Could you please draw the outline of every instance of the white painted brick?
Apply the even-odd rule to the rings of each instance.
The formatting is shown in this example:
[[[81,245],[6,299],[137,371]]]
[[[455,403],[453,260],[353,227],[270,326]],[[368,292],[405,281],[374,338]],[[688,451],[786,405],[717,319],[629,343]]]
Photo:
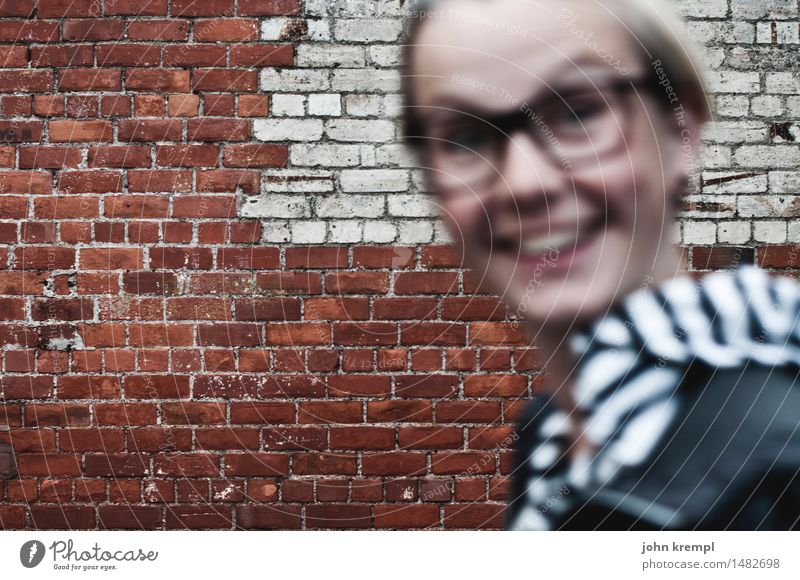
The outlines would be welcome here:
[[[709,90],[716,93],[756,93],[760,92],[760,78],[758,73],[748,72],[726,71],[713,71],[707,74],[707,79]]]
[[[385,202],[384,196],[370,195],[353,195],[342,194],[317,199],[316,212],[317,217],[326,218],[351,218],[355,217],[376,218],[383,216],[385,212],[384,208]]]
[[[373,3],[376,4],[376,13],[380,16],[399,16],[408,15],[412,3],[394,0],[373,0]]]
[[[769,182],[770,186],[769,191],[773,193],[783,193],[800,194],[800,172],[795,171],[785,172],[776,171],[776,172],[769,172]]]
[[[320,93],[316,94],[310,94],[308,97],[308,114],[318,116],[340,116],[342,112],[341,99],[341,95],[337,94]]]
[[[368,243],[390,243],[396,240],[397,234],[397,228],[392,222],[381,220],[375,220],[373,221],[368,221],[364,223],[364,241]]]
[[[454,244],[456,240],[454,240],[450,232],[444,223],[438,221],[434,223],[434,243],[441,244]]]
[[[431,192],[432,189],[429,178],[424,170],[417,170],[412,172],[412,188],[417,191],[422,192]]]
[[[738,212],[741,217],[759,218],[774,217],[795,217],[798,213],[798,196],[786,195],[784,196],[740,196],[738,199]]]
[[[329,171],[305,169],[277,169],[264,171],[264,191],[283,193],[321,193],[334,191],[333,173]]]
[[[706,245],[716,243],[716,236],[717,224],[713,221],[687,221],[683,223],[683,235],[684,243],[689,244],[695,244]]]
[[[329,0],[328,12],[333,16],[341,18],[352,17],[366,17],[375,16],[377,12],[376,9],[375,0]]]
[[[330,25],[329,20],[315,19],[307,19],[308,29],[308,38],[315,41],[328,41],[332,40]]]
[[[337,220],[328,222],[329,238],[327,241],[334,243],[357,243],[362,241],[363,237],[363,225],[357,221],[353,220]]]
[[[319,119],[312,119],[305,118],[301,119],[257,119],[253,121],[253,132],[255,139],[262,141],[317,141],[322,137],[323,131],[323,121]]]
[[[403,221],[398,223],[398,242],[415,244],[430,243],[433,236],[433,226],[432,221],[414,220],[412,221]]]
[[[798,22],[759,22],[757,25],[757,43],[762,44],[773,44],[773,33],[774,35],[774,44],[797,44],[800,39],[798,33]]]
[[[336,69],[332,73],[331,87],[333,91],[352,92],[395,92],[400,90],[400,71],[389,69],[363,68]]]
[[[260,74],[260,86],[262,91],[271,92],[316,92],[328,90],[330,86],[329,71],[316,69],[286,69],[264,68]]]
[[[726,52],[723,48],[715,47],[706,47],[699,45],[700,65],[701,70],[715,70],[720,68],[725,60],[726,56]],[[739,48],[735,46],[730,52],[731,56]],[[729,58],[733,61],[733,55]]]
[[[365,47],[357,45],[341,45],[330,43],[304,43],[297,46],[296,62],[297,66],[306,67],[363,67],[365,63]]]
[[[800,162],[800,149],[796,146],[778,145],[741,146],[734,155],[734,159],[737,164],[744,167],[765,168],[786,168],[797,167]]]
[[[733,18],[738,18],[754,20],[766,18],[773,19],[784,19],[798,16],[796,0],[730,0],[731,6],[731,11]]]
[[[767,73],[766,78],[766,90],[768,93],[787,94],[800,94],[800,77],[793,73],[789,72],[778,72],[774,73]]]
[[[387,165],[409,168],[419,167],[419,161],[414,153],[402,144],[389,144],[385,145],[381,145],[376,148],[376,160],[377,164],[382,166]]]
[[[747,115],[749,111],[749,97],[742,95],[719,95],[716,100],[716,113],[721,116],[736,117],[743,117]]]
[[[337,141],[356,142],[384,142],[392,140],[395,135],[395,123],[385,120],[353,120],[337,119],[326,122],[325,133],[329,138]]]
[[[791,96],[787,98],[786,104],[787,110],[789,115],[793,117],[800,117],[800,96]]]
[[[286,243],[291,241],[291,235],[290,222],[285,220],[283,221],[266,221],[262,222],[263,230],[262,241],[266,243]]]
[[[298,195],[269,194],[246,200],[242,207],[241,214],[243,217],[254,218],[299,218],[310,217],[311,213],[310,204],[310,200],[306,196]]]
[[[261,40],[272,41],[280,40],[285,26],[290,20],[289,18],[282,17],[278,18],[267,18],[262,21],[261,26]]]
[[[306,15],[320,17],[328,16],[328,11],[330,4],[330,0],[305,0],[304,5]]]
[[[754,231],[753,236],[755,241],[764,243],[777,244],[786,242],[787,236],[787,226],[785,221],[756,221],[754,224]]]
[[[780,96],[769,95],[753,97],[751,107],[753,114],[764,117],[772,117],[779,116],[784,112],[783,102]]]
[[[727,181],[715,184],[705,184],[703,188],[703,192],[709,194],[743,194],[766,193],[768,182],[767,175],[757,175],[749,177]],[[707,182],[720,178],[739,176],[743,172],[703,172],[703,180]]]
[[[392,195],[388,197],[388,202],[389,214],[393,216],[404,217],[434,217],[439,215],[439,209],[433,198],[429,196],[411,194],[413,195]]]
[[[702,145],[700,149],[700,157],[702,165],[706,168],[711,169],[717,169],[730,167],[732,162],[732,156],[730,148],[718,145]]]
[[[717,234],[719,243],[728,244],[744,244],[749,242],[751,237],[751,226],[750,222],[744,221],[728,221],[718,223],[718,232]]]
[[[788,222],[787,241],[791,243],[800,243],[800,220],[792,220]]]
[[[326,236],[326,223],[323,221],[314,221],[312,220],[306,221],[297,220],[290,223],[292,243],[301,244],[315,244],[325,242]]]
[[[401,192],[408,190],[409,180],[409,176],[408,171],[387,169],[377,170],[356,170],[348,169],[341,172],[340,179],[342,191],[347,192]]]
[[[727,12],[727,0],[673,0],[672,5],[678,13],[686,17],[701,18],[709,17],[710,18],[722,18],[726,16]]]
[[[398,117],[403,113],[405,106],[405,98],[400,94],[390,94],[383,97],[384,111],[384,115],[388,117]]]
[[[712,195],[690,195],[685,199],[696,207],[687,211],[681,212],[681,217],[696,219],[705,219],[714,218],[718,220],[724,218],[731,218],[735,217],[736,205],[736,200],[735,196]]]
[[[400,46],[384,45],[376,45],[367,47],[367,59],[370,64],[381,67],[393,67],[402,65],[402,50]]]
[[[752,23],[744,22],[710,21],[692,21],[687,24],[687,30],[691,39],[699,43],[713,43],[724,44],[728,43],[739,44],[748,44],[753,42],[754,34],[754,27]]]
[[[345,107],[348,115],[362,117],[371,117],[380,115],[381,107],[382,97],[378,95],[362,94],[351,94],[345,96]]]
[[[360,155],[359,146],[355,145],[300,144],[290,145],[290,164],[297,166],[306,166],[313,167],[317,166],[328,167],[353,167],[359,164]]]
[[[261,68],[260,92],[271,97],[269,117],[252,121],[255,139],[289,145],[289,168],[262,171],[262,194],[242,203],[240,215],[264,219],[264,243],[453,243],[438,215],[437,198],[415,154],[399,142],[399,123],[406,100],[399,90],[399,69],[403,52],[399,37],[404,23],[398,16],[415,10],[415,1],[381,0],[304,0],[302,16],[260,18],[263,41],[295,43],[295,67]],[[794,201],[800,194],[800,145],[768,137],[772,120],[793,121],[800,118],[800,78],[791,66],[791,53],[800,41],[796,0],[668,0],[691,20],[686,24],[689,37],[702,43],[700,67],[710,69],[706,76],[715,106],[715,121],[704,128],[699,169],[706,181],[753,170],[764,174],[696,189],[688,199],[701,205],[670,225],[673,242],[748,244],[755,238],[764,243],[782,239],[785,231],[793,242],[800,243],[800,219],[794,219]],[[300,39],[290,39],[288,32],[306,25],[308,30]],[[777,66],[770,66],[771,52],[777,56]]]
[[[334,24],[334,35],[337,40],[349,42],[392,42],[397,40],[402,30],[402,21],[399,19],[337,19]]]
[[[271,111],[274,116],[305,116],[305,103],[306,99],[304,95],[290,94],[273,94],[271,98],[272,100]]]
[[[375,167],[377,163],[376,162],[376,154],[375,147],[371,145],[362,145],[360,148],[361,163],[362,167]]]
[[[718,122],[710,123],[703,129],[703,135],[706,140],[713,143],[726,143],[765,142],[767,137],[768,132],[765,123],[749,121],[744,122],[732,121],[722,121]]]

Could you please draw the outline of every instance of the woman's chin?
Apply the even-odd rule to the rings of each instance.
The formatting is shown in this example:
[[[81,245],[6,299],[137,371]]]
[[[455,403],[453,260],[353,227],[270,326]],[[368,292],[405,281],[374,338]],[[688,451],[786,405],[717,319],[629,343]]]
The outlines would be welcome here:
[[[592,320],[606,312],[615,298],[615,285],[607,278],[603,281],[574,281],[564,280],[556,281],[550,280],[532,290],[530,285],[513,293],[514,299],[507,302],[512,313],[521,317],[534,328],[551,327],[562,327],[567,328],[573,325]]]

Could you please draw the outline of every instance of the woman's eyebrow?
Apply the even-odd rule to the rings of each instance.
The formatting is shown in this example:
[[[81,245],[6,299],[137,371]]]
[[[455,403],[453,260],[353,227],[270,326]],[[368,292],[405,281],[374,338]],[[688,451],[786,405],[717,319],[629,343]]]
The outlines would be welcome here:
[[[444,95],[430,105],[417,107],[425,109],[436,109],[432,112],[418,114],[421,120],[433,122],[451,120],[456,117],[473,116],[478,120],[489,118],[505,117],[518,111],[525,105],[530,106],[535,105],[543,99],[552,99],[560,101],[558,96],[582,90],[599,90],[608,83],[615,82],[622,79],[617,75],[604,74],[593,77],[589,76],[575,77],[566,81],[560,80],[555,84],[536,90],[525,99],[517,99],[505,92],[508,107],[502,109],[490,108],[474,100],[461,98],[455,95]],[[491,95],[503,99],[504,95]]]

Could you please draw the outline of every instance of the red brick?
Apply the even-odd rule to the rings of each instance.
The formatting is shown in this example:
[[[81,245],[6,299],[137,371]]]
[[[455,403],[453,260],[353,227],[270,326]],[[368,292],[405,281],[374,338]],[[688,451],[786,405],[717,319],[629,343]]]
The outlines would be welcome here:
[[[49,122],[49,138],[52,143],[61,142],[79,142],[112,141],[112,124],[108,121],[99,120],[87,121],[55,120]]]
[[[73,506],[61,505],[38,505],[30,507],[30,518],[33,529],[71,530],[75,529],[86,530],[96,529],[96,515],[94,506]]]
[[[195,22],[194,37],[196,42],[242,42],[258,40],[258,21],[254,19],[242,19],[227,18],[223,19],[199,19]]]
[[[218,155],[218,147],[211,145],[167,145],[156,147],[156,161],[159,166],[176,167],[213,167],[218,165],[217,159]]]
[[[260,44],[258,45],[239,45],[231,47],[230,58],[230,62],[231,66],[249,66],[267,67],[290,66],[294,64],[294,48],[290,45],[274,45]]]
[[[101,505],[98,509],[98,516],[101,529],[155,530],[161,528],[161,508],[150,506],[118,505]]]
[[[301,508],[295,505],[288,505],[272,504],[268,506],[236,506],[236,513],[237,526],[243,529],[268,529],[277,530],[300,529],[302,525]]]
[[[417,529],[438,526],[440,522],[439,509],[436,505],[425,504],[397,505],[392,504],[388,505],[379,505],[375,506],[375,527],[379,529]]]
[[[223,164],[228,167],[250,168],[253,167],[280,167],[286,165],[288,158],[288,148],[284,145],[256,144],[250,144],[246,145],[235,145],[223,147]]]
[[[187,131],[187,138],[192,141],[242,141],[249,140],[251,134],[249,121],[238,119],[218,119],[205,117],[205,118],[188,120]]]
[[[59,23],[55,21],[48,22],[32,20],[21,20],[8,18],[0,22],[0,41],[14,43],[19,43],[21,38],[29,42],[54,42],[58,40],[59,32]]]
[[[188,39],[189,33],[189,20],[181,19],[174,18],[174,19],[163,20],[149,19],[137,21],[130,21],[128,25],[128,38],[135,41],[139,40],[176,41]]]
[[[104,7],[104,14],[107,16],[163,16],[167,14],[167,0],[105,0]]]
[[[29,70],[8,70],[0,71],[0,90],[7,92],[18,92],[41,93],[52,91],[54,81],[52,71],[44,69],[31,69]]]
[[[192,91],[199,91],[210,92],[214,91],[227,92],[255,92],[258,87],[258,76],[256,71],[241,69],[217,68],[201,68],[192,70],[191,85]]]
[[[101,4],[100,0],[38,0],[37,7],[37,14],[39,18],[89,17],[97,17],[101,15]]]
[[[129,142],[138,142],[177,141],[181,140],[181,134],[182,130],[179,120],[170,119],[166,120],[153,120],[123,120],[119,121],[118,136],[120,141]]]
[[[189,66],[193,67],[202,66],[221,66],[225,65],[227,57],[225,46],[217,45],[188,44],[177,46],[165,46],[163,57],[164,66]],[[197,95],[193,95],[195,101],[199,102]],[[205,114],[209,114],[208,109]]]
[[[105,213],[106,217],[115,219],[126,218],[135,218],[139,219],[148,218],[166,218],[169,210],[169,199],[165,196],[110,196],[105,198]]]
[[[101,68],[68,68],[59,72],[57,87],[59,91],[67,92],[74,91],[119,91],[121,88],[121,69]],[[112,63],[105,63],[99,59],[100,64],[114,64]]]
[[[141,269],[143,266],[143,252],[141,248],[82,248],[80,252],[80,260],[81,268],[99,270],[130,269]]]
[[[177,69],[161,69],[133,68],[126,71],[125,89],[131,91],[173,92],[174,93],[185,92],[189,92],[189,71]]]
[[[283,15],[288,16],[300,14],[300,0],[239,0],[238,5],[238,13],[241,15],[266,16],[276,16]]]
[[[49,172],[30,171],[5,171],[0,173],[0,194],[11,194],[15,193],[32,194],[36,195],[41,194],[48,194],[52,192],[51,177]],[[21,202],[25,198],[3,198],[0,202],[0,207],[3,211],[2,214],[4,218],[15,217],[24,217],[8,211],[13,205]]]
[[[138,146],[109,146],[105,147],[90,147],[88,151],[88,166],[91,168],[103,167],[120,168],[139,168],[151,166],[150,151],[150,147]]]

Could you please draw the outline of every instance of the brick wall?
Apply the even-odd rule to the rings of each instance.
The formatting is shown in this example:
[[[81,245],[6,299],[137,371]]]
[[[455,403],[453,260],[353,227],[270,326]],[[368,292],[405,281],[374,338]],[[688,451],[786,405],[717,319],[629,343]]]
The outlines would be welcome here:
[[[497,298],[485,293],[450,246],[414,163],[398,144],[400,0],[0,0],[0,340],[2,360],[0,439],[16,449],[19,477],[0,483],[0,528],[500,528],[516,415],[542,381],[534,350]],[[800,231],[796,198],[800,185],[797,119],[799,111],[797,0],[706,0],[675,2],[706,49],[720,122],[706,136],[702,189],[688,200],[675,240],[686,244],[695,269],[717,268],[742,259],[775,268],[793,268]]]

